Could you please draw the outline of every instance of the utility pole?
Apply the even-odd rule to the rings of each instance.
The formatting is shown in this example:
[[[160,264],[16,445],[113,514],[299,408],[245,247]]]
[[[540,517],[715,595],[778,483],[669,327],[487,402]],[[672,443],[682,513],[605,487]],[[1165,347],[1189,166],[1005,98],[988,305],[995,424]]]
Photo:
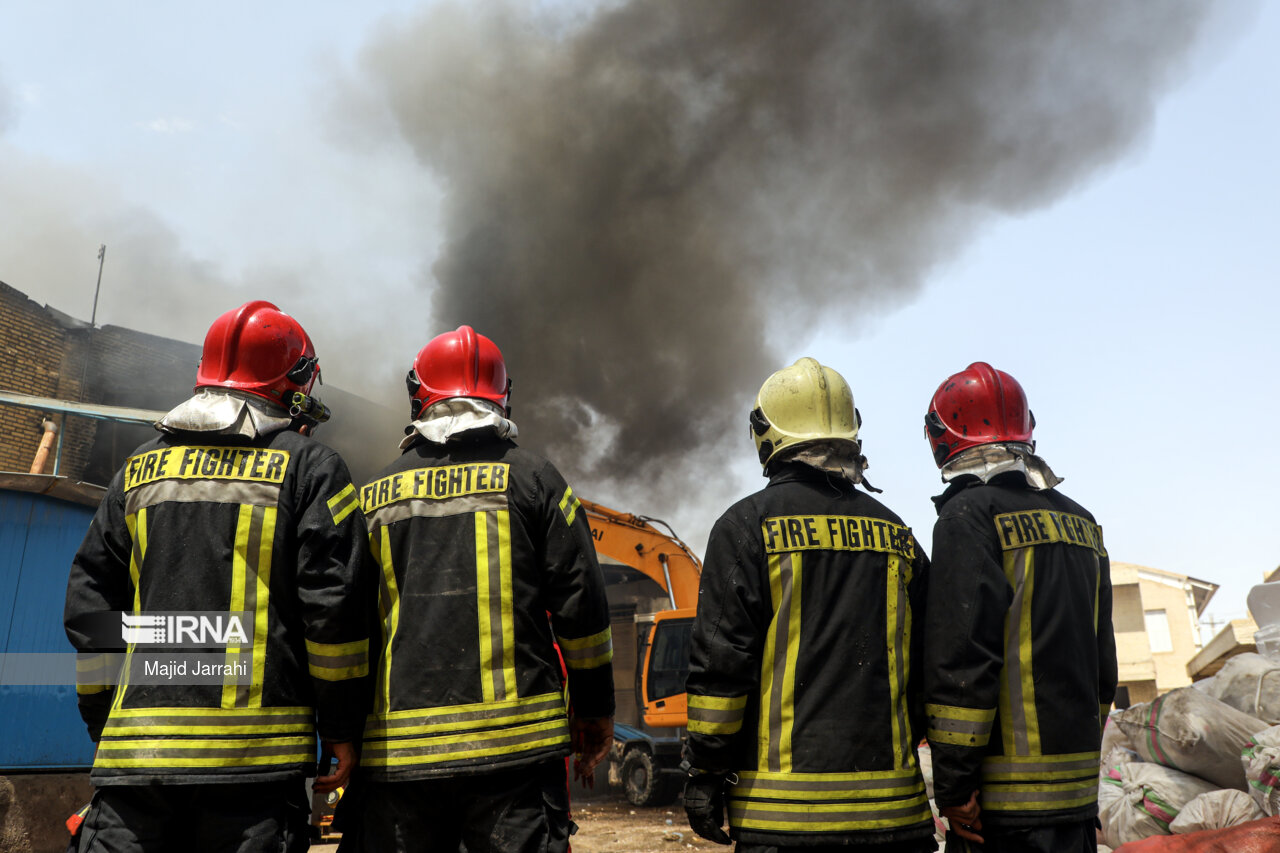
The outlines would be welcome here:
[[[106,248],[106,244],[101,244],[98,252],[99,268],[91,318],[91,327],[96,324],[96,313],[102,277]]]

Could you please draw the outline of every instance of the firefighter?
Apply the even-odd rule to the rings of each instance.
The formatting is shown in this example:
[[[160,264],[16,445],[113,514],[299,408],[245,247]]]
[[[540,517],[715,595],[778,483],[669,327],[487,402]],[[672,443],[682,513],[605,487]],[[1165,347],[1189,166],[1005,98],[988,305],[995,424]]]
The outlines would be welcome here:
[[[879,501],[860,489],[866,464],[858,437],[861,420],[848,385],[838,372],[808,357],[766,379],[750,415],[750,428],[768,486],[731,507],[713,526],[702,573],[688,679],[687,781],[683,798],[691,827],[703,837],[726,845],[735,838],[739,853],[794,850],[821,851],[859,844],[884,853],[935,851],[933,821],[915,748],[923,733],[923,706],[918,668],[928,560],[908,527]],[[727,806],[729,833],[722,828]]]
[[[516,445],[517,426],[509,417],[510,382],[501,352],[494,342],[465,325],[430,340],[417,355],[407,376],[412,421],[401,444],[402,455],[360,492],[369,523],[371,548],[381,565],[382,648],[376,674],[375,705],[364,733],[361,775],[343,807],[343,851],[457,851],[461,843],[469,853],[567,850],[569,831],[566,755],[576,751],[575,772],[588,778],[611,746],[614,704],[610,621],[603,583],[585,510],[553,464]],[[567,670],[569,714],[561,671],[561,655]]]
[[[1115,694],[1117,677],[1108,558],[1099,525],[1088,511],[1055,489],[1061,481],[1034,451],[1033,420],[1022,386],[1010,375],[979,361],[943,381],[930,402],[924,429],[947,489],[938,499],[928,597],[934,603],[926,623],[925,686],[936,803],[951,825],[946,849],[1028,853],[1096,850],[1095,823],[1101,726]]]
[[[269,851],[307,849],[309,810],[304,779],[317,771],[317,736],[339,763],[315,781],[317,792],[344,786],[356,760],[355,749],[372,697],[368,641],[376,619],[376,580],[356,491],[342,459],[307,435],[328,412],[310,392],[320,372],[312,343],[299,323],[267,301],[251,301],[218,317],[206,334],[194,395],[156,424],[160,434],[134,451],[115,475],[71,567],[65,609],[67,635],[80,654],[77,689],[80,712],[97,747],[91,778],[97,790],[80,831],[79,851]],[[112,610],[140,617],[186,610],[226,614],[222,647],[190,659],[168,648],[150,654],[130,645],[118,685],[110,687],[100,618]],[[211,663],[214,673],[189,684],[157,678],[148,658],[194,670]],[[121,641],[123,619],[114,613],[114,641]]]

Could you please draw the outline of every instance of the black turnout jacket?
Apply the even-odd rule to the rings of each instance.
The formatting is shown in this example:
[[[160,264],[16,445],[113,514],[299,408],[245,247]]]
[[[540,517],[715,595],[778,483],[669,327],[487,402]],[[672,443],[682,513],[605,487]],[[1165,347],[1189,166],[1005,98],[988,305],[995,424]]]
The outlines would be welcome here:
[[[938,500],[939,519],[935,525],[929,591],[932,606],[926,628],[925,687],[937,806],[962,805],[979,789],[983,824],[1024,826],[1083,821],[1095,815],[1101,724],[1114,697],[1117,680],[1109,563],[1100,528],[1087,510],[1056,490],[1032,490],[1020,473],[1007,473],[984,485],[976,476],[956,481]]]
[[[67,635],[80,654],[77,689],[81,714],[98,749],[91,776],[96,785],[267,781],[314,773],[318,735],[332,741],[357,740],[371,701],[369,638],[375,617],[375,582],[359,500],[345,465],[334,450],[287,429],[254,439],[186,433],[163,434],[138,448],[112,480],[70,569],[65,608]],[[122,672],[116,655],[103,653],[124,639],[123,617],[112,610],[152,619],[179,611],[211,612],[238,616],[243,638],[227,633],[199,656],[223,672],[193,685],[152,666],[186,662],[185,673],[194,675],[195,659],[173,647],[129,645]],[[155,630],[189,648],[193,635],[175,635],[163,619]],[[102,636],[104,614],[114,638]]]
[[[568,675],[568,698],[576,715],[586,718],[612,716],[614,707],[610,621],[604,587],[585,511],[553,464],[511,443],[485,434],[480,440],[454,440],[443,446],[420,439],[360,492],[369,523],[371,548],[381,568],[381,643],[374,708],[365,730],[362,768],[371,779],[393,781],[484,772],[543,761],[569,754],[570,741],[561,656]]]
[[[919,670],[928,560],[899,516],[848,482],[794,462],[773,473],[766,488],[732,506],[713,527],[702,574],[688,682],[688,761],[697,769],[737,774],[728,798],[730,832],[740,841],[776,845],[874,843],[929,838],[934,830],[915,747],[925,731]]]

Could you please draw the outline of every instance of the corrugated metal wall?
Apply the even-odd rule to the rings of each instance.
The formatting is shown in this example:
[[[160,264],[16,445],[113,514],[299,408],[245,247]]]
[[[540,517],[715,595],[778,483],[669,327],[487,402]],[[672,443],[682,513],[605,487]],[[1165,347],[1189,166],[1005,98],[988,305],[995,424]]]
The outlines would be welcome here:
[[[62,614],[69,566],[95,511],[89,507],[37,494],[0,490],[0,640],[3,653],[72,653],[63,631]],[[19,769],[87,769],[92,763],[93,747],[78,713],[74,686],[38,687],[0,685],[0,771]]]

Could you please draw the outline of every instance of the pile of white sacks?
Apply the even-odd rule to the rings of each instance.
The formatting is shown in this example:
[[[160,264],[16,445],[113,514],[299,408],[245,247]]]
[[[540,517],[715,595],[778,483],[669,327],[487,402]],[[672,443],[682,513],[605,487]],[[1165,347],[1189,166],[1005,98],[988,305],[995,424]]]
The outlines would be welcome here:
[[[1280,679],[1280,663],[1253,653],[1232,657],[1214,678],[1171,692],[1150,702],[1112,713],[1103,735],[1099,793],[1099,814],[1104,842],[1111,847],[1156,835],[1178,834],[1237,825],[1280,814]]]

